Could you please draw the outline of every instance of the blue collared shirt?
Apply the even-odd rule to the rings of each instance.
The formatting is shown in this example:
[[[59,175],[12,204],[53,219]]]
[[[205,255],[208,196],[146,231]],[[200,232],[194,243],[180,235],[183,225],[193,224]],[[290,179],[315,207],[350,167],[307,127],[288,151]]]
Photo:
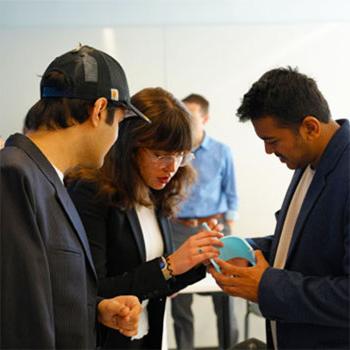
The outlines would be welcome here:
[[[238,198],[236,188],[233,160],[230,148],[226,145],[213,139],[206,134],[202,143],[194,152],[195,158],[192,163],[197,171],[197,182],[189,189],[188,197],[181,205],[178,214],[178,218],[196,218],[205,217],[224,212],[226,220],[238,220]]]

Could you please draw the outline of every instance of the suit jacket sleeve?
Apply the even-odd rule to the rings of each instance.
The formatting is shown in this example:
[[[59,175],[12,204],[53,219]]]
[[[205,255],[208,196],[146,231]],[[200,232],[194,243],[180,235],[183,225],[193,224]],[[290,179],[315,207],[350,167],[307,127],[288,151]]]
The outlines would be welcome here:
[[[130,259],[130,261],[123,261],[124,267],[117,268],[119,273],[110,274],[109,267],[110,262],[108,258],[107,249],[109,242],[109,236],[112,230],[109,224],[111,212],[115,216],[120,216],[121,219],[125,218],[125,214],[112,211],[110,207],[96,197],[96,190],[93,185],[85,183],[79,182],[69,186],[69,192],[79,212],[87,233],[95,265],[99,280],[99,295],[106,297],[129,294],[136,295],[141,300],[170,295],[190,284],[204,277],[203,268],[195,269],[178,277],[174,280],[170,281],[165,280],[160,269],[158,258],[146,262],[136,261],[128,257],[124,260]],[[120,226],[126,230],[131,230],[125,223]],[[116,247],[116,254],[118,254],[118,247]],[[134,245],[133,250],[138,249]],[[135,254],[134,250],[130,255]],[[114,221],[119,218],[114,217]]]
[[[261,250],[266,260],[268,261],[270,260],[270,256],[271,248],[273,242],[274,236],[266,236],[268,237],[263,237],[251,238],[247,239],[248,243],[251,245],[254,250]]]
[[[253,247],[254,250],[261,250],[264,256],[267,261],[270,261],[270,256],[272,245],[273,245],[274,235],[270,235],[270,236],[263,237],[251,238],[247,239],[249,244]],[[276,221],[278,218],[280,213],[279,209],[275,214]]]
[[[0,348],[42,348],[49,349],[55,348],[55,329],[52,315],[53,309],[48,259],[38,223],[36,218],[35,191],[39,190],[32,188],[29,177],[14,165],[1,167],[1,178],[0,195],[1,203],[0,242],[1,246],[0,287],[0,296],[1,300],[0,309]]]

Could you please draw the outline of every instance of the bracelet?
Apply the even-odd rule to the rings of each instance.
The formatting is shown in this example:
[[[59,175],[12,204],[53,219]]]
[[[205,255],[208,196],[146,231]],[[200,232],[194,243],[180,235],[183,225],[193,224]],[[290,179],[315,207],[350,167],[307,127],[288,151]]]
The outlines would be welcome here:
[[[167,280],[171,279],[172,277],[168,269],[168,264],[165,258],[163,256],[159,258],[160,269],[161,269],[164,279]]]
[[[165,259],[167,264],[166,267],[167,271],[168,269],[169,274],[173,279],[174,275],[171,265],[170,260],[168,255]]]

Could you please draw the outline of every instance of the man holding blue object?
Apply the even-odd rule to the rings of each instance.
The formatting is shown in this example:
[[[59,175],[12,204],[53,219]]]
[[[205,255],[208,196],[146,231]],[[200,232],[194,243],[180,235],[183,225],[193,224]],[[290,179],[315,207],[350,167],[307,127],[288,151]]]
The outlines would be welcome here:
[[[191,189],[187,200],[182,204],[177,218],[173,223],[173,237],[176,248],[180,246],[188,237],[198,232],[202,224],[214,219],[225,226],[223,232],[226,236],[231,232],[237,216],[238,200],[235,182],[235,175],[231,152],[228,146],[213,139],[205,133],[204,128],[209,118],[209,102],[202,96],[192,93],[183,100],[192,115],[192,122],[195,158],[192,163],[198,174],[197,182]],[[212,297],[217,318],[217,324],[219,343],[219,349],[230,349],[238,340],[238,330],[233,308],[233,299],[221,293],[212,293]],[[174,321],[175,336],[178,349],[194,349],[193,315],[191,310],[192,294],[181,294],[172,300],[172,314]]]
[[[349,327],[350,313],[349,283],[350,259],[350,130],[349,120],[332,120],[327,103],[314,80],[290,68],[267,71],[244,96],[238,115],[241,121],[251,120],[257,136],[263,140],[266,153],[275,155],[295,172],[281,208],[276,214],[277,222],[274,236],[253,239],[249,242],[256,248],[256,267],[239,267],[233,262],[217,261],[223,273],[219,274],[211,267],[211,273],[226,293],[256,302],[266,320],[268,348],[280,349],[350,349]]]

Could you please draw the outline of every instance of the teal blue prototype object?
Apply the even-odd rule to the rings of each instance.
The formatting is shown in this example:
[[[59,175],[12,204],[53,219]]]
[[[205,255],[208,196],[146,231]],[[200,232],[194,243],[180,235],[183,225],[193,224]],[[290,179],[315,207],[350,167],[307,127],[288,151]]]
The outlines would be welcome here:
[[[249,261],[253,266],[256,264],[254,250],[245,239],[237,236],[226,236],[219,239],[224,243],[223,247],[219,248],[220,252],[219,258],[225,261],[235,258],[243,258]],[[213,260],[215,259],[210,259],[211,264],[213,265],[217,272],[221,272],[219,265]],[[207,231],[211,231],[211,230],[207,223],[202,223],[202,227]]]
[[[219,248],[220,252],[219,258],[225,261],[235,258],[243,258],[249,261],[252,265],[256,265],[254,250],[245,239],[240,237],[234,236],[226,236],[220,239],[224,243],[223,247]],[[217,263],[213,259],[211,262],[215,268],[217,272],[221,272],[220,268]]]

